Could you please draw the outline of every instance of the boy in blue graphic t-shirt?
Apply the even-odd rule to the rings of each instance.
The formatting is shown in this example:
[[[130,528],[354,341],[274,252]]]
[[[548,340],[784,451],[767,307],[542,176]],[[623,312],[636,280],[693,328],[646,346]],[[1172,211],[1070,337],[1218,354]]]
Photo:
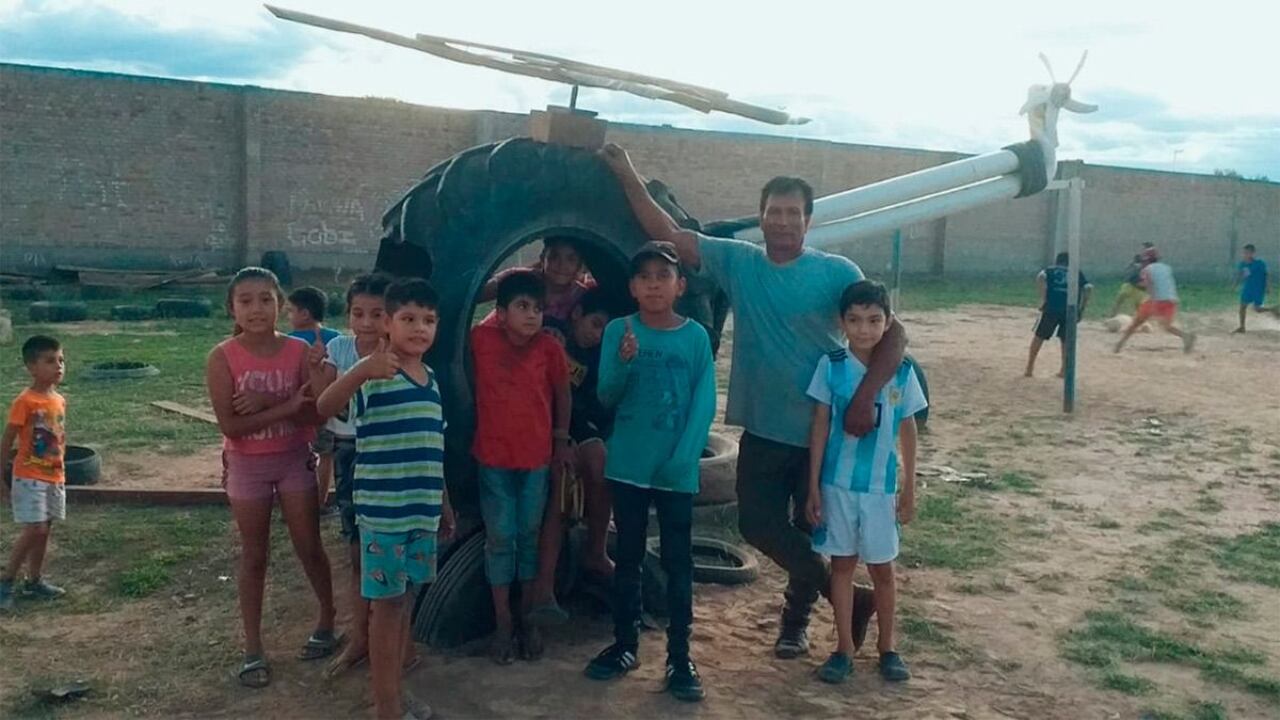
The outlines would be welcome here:
[[[1256,256],[1256,247],[1252,244],[1246,244],[1242,250],[1242,260],[1237,267],[1237,282],[1240,288],[1239,326],[1233,333],[1245,333],[1247,309],[1252,305],[1257,312],[1271,312],[1280,314],[1275,307],[1269,308],[1264,307],[1267,289],[1267,264]]]
[[[874,430],[861,438],[845,433],[841,423],[832,423],[832,417],[841,418],[865,373],[872,352],[884,333],[890,314],[887,292],[882,284],[863,280],[848,286],[840,298],[840,318],[849,346],[821,357],[807,392],[815,402],[810,433],[809,491],[805,514],[813,527],[813,550],[831,557],[831,598],[836,620],[839,645],[819,671],[820,679],[834,683],[844,682],[853,672],[851,657],[854,650],[852,631],[853,573],[861,556],[873,581],[878,624],[879,669],[885,680],[902,681],[911,677],[906,665],[895,651],[894,641],[895,585],[893,563],[899,548],[898,524],[910,522],[914,514],[914,487],[916,440],[915,414],[928,405],[911,365],[904,363],[876,397]],[[903,478],[899,484],[899,463]]]

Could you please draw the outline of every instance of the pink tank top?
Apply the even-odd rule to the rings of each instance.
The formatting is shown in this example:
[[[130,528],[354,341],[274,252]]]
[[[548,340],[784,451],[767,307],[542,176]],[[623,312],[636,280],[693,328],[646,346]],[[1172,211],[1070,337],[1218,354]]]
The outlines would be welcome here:
[[[229,366],[236,392],[247,390],[275,396],[283,400],[293,396],[300,387],[308,349],[306,342],[293,338],[287,338],[281,350],[271,357],[258,357],[251,353],[235,337],[219,344]],[[315,428],[308,426],[299,426],[291,420],[278,421],[250,435],[234,438],[224,436],[224,449],[243,454],[262,454],[286,451],[310,442],[314,438]]]

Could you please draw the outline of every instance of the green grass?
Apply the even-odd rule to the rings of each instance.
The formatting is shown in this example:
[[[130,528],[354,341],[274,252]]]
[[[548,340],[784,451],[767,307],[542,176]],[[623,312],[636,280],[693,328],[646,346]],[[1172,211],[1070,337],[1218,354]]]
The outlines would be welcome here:
[[[1225,507],[1219,499],[1206,491],[1202,491],[1193,504],[1193,508],[1198,511],[1203,513],[1214,514],[1222,511]]]
[[[1216,563],[1237,580],[1257,583],[1274,588],[1280,588],[1280,522],[1272,522],[1263,525],[1257,531],[1240,535],[1220,542],[1215,554]]]
[[[1110,670],[1104,673],[1100,681],[1103,687],[1130,695],[1144,695],[1152,693],[1155,689],[1155,683],[1145,678],[1113,670]]]
[[[944,489],[935,494],[925,495],[917,500],[916,520],[903,528],[904,543],[900,561],[910,567],[944,568],[961,571],[977,569],[995,564],[1001,558],[1004,547],[992,518],[975,511],[972,498],[961,491]]]
[[[996,483],[996,487],[1004,489],[1008,489],[1021,494],[1034,495],[1042,494],[1035,479],[1024,473],[1012,472],[1005,472],[1000,477]]]
[[[1024,280],[1020,278],[996,277],[976,282],[972,280],[907,277],[903,282],[900,292],[900,308],[906,312],[915,312],[948,309],[967,304],[985,304],[1033,308],[1038,298],[1033,274],[1028,274]],[[1218,311],[1237,307],[1238,296],[1218,282],[1190,280],[1178,282],[1180,310],[1188,312]],[[1120,286],[1120,279],[1094,279],[1095,288],[1085,315],[1086,319],[1101,319],[1105,317]]]
[[[1199,589],[1189,592],[1166,597],[1164,604],[1189,616],[1217,619],[1236,619],[1245,615],[1246,607],[1242,601],[1226,592],[1203,589]]]
[[[1113,519],[1105,517],[1101,517],[1092,524],[1097,529],[1109,530],[1119,529],[1124,526],[1119,522]]]

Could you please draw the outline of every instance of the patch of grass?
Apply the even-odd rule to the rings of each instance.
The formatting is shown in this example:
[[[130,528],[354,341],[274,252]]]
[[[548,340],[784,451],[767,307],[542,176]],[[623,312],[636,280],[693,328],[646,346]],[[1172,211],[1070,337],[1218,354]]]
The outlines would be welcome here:
[[[1102,687],[1131,695],[1144,695],[1152,693],[1155,689],[1155,684],[1149,680],[1139,676],[1127,674],[1113,670],[1104,673],[1101,679]]]
[[[907,567],[933,567],[964,571],[992,565],[1001,558],[1004,547],[1000,534],[993,526],[994,518],[978,514],[970,507],[968,498],[955,491],[944,491],[937,494],[926,495],[918,501],[917,516],[913,523],[905,527],[903,534],[911,539],[904,544],[901,560]]]
[[[1174,530],[1175,526],[1169,522],[1162,520],[1150,520],[1138,526],[1137,531],[1139,534],[1146,535]]]
[[[1217,513],[1222,511],[1225,507],[1221,501],[1216,497],[1206,492],[1202,492],[1197,498],[1193,506],[1197,511],[1205,513]]]
[[[1084,507],[1077,503],[1070,503],[1056,499],[1049,499],[1048,505],[1050,509],[1067,512],[1080,513],[1084,512]]]
[[[1218,565],[1229,572],[1235,579],[1263,584],[1269,587],[1280,588],[1280,521],[1263,524],[1256,532],[1244,534],[1222,541],[1216,553],[1216,558]]]
[[[1245,613],[1245,604],[1236,597],[1224,592],[1207,590],[1180,594],[1165,598],[1166,605],[1187,615],[1215,619],[1234,619],[1242,617]]]
[[[1101,517],[1093,523],[1094,527],[1105,530],[1113,530],[1123,527],[1121,523],[1113,519],[1105,517]]]
[[[1001,489],[1007,489],[1018,493],[1030,495],[1039,495],[1041,492],[1036,481],[1026,474],[1015,472],[1005,472],[1000,477],[994,486]]]

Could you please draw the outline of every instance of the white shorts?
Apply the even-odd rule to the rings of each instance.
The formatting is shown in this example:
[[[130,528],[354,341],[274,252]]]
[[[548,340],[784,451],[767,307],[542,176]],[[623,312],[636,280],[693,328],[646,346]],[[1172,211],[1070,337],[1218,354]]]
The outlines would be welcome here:
[[[899,533],[896,515],[897,495],[863,493],[825,484],[821,486],[823,526],[813,531],[813,550],[823,555],[839,557],[859,557],[867,564],[880,564],[892,562],[899,554]]]
[[[40,523],[52,520],[65,520],[65,488],[64,484],[14,478],[12,489],[13,518],[15,523],[24,524]]]

